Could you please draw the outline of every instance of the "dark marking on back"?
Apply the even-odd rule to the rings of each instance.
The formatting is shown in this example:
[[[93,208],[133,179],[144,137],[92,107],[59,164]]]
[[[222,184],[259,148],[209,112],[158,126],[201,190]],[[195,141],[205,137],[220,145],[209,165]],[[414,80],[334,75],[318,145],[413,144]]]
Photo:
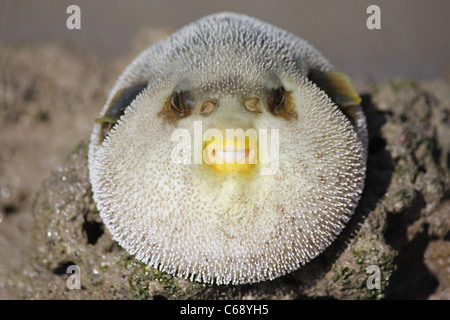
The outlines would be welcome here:
[[[102,124],[102,130],[100,138],[100,142],[102,142],[123,114],[124,114],[125,110],[135,99],[147,86],[149,82],[141,82],[132,86],[120,89],[115,95],[112,99],[110,105],[105,114],[102,118],[97,118],[96,122]]]
[[[357,107],[361,102],[361,99],[354,89],[349,78],[345,74],[335,71],[323,71],[316,69],[311,69],[308,73],[308,79],[314,83],[327,94],[338,107],[355,128],[357,119],[356,115]]]

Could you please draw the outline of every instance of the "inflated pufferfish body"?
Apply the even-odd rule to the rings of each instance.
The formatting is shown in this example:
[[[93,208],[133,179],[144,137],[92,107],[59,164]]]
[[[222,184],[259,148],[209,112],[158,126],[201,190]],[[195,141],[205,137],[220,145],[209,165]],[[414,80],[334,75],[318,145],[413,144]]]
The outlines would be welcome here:
[[[138,259],[163,271],[198,281],[235,284],[252,283],[275,278],[297,269],[323,251],[336,238],[354,211],[363,189],[365,173],[367,138],[365,118],[359,105],[360,99],[353,90],[347,77],[333,69],[330,63],[315,49],[305,41],[283,30],[244,15],[222,13],[203,18],[183,28],[168,38],[148,48],[129,65],[114,86],[94,128],[89,149],[89,170],[95,201],[105,224],[116,241]]]

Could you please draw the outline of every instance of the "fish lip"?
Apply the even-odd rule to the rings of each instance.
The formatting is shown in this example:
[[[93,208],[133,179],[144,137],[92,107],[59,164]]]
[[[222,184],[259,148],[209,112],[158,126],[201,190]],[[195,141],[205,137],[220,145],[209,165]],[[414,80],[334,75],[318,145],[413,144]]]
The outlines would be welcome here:
[[[212,151],[212,155],[215,160],[217,159],[222,161],[219,163],[230,164],[244,164],[249,163],[249,159],[250,155],[254,152],[252,149],[248,148],[244,149],[236,150],[227,150],[213,149]]]

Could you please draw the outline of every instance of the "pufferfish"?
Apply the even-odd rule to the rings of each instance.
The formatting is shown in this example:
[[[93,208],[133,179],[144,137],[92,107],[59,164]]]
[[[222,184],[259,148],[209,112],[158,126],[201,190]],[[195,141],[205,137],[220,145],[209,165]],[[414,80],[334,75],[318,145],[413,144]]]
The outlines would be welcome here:
[[[364,187],[367,151],[367,129],[360,98],[353,88],[347,76],[335,70],[329,61],[309,43],[286,31],[245,15],[226,12],[207,16],[184,27],[167,38],[149,47],[127,66],[113,87],[94,126],[89,149],[89,170],[94,199],[103,221],[115,241],[138,260],[178,277],[200,282],[237,285],[272,280],[300,268],[324,251],[343,229],[355,210]]]

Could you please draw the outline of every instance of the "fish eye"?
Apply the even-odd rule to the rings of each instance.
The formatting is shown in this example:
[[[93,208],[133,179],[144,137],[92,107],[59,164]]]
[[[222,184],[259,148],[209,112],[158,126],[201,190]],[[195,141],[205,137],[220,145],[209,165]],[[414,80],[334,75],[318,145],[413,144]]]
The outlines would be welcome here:
[[[171,97],[170,102],[171,107],[175,112],[180,113],[184,113],[188,110],[186,110],[186,106],[182,98],[182,94],[177,92],[174,92]]]
[[[283,110],[284,108],[286,97],[286,93],[284,88],[283,87],[279,87],[279,88],[272,91],[269,95],[268,100],[268,104],[269,108],[272,113],[276,113]]]

